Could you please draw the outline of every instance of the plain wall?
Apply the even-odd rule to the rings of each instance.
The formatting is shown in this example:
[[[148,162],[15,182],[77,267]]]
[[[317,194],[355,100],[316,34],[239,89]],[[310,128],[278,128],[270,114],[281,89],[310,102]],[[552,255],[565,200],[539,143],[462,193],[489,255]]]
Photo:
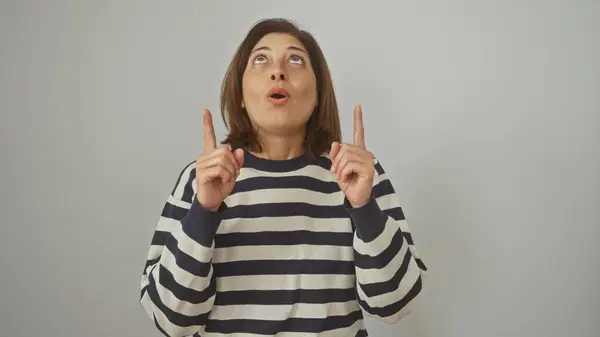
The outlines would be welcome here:
[[[292,18],[315,35],[328,59],[335,81],[345,139],[352,140],[352,106],[360,102],[363,106],[367,146],[381,160],[398,191],[422,258],[431,270],[424,297],[413,313],[394,326],[367,319],[371,336],[467,337],[534,336],[598,337],[600,333],[599,211],[600,201],[600,1],[391,1],[387,2],[221,1],[0,1],[0,336],[20,337],[41,336],[160,336],[138,302],[140,277],[156,220],[181,168],[202,152],[202,108],[212,109],[219,139],[225,133],[218,111],[220,82],[237,45],[254,22],[267,16]]]

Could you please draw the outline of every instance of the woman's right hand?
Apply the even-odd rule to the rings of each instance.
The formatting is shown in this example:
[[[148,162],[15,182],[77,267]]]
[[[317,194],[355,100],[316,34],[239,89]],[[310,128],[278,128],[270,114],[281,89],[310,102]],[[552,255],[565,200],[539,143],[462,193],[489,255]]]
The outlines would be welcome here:
[[[236,180],[240,173],[240,169],[243,164],[244,158],[244,154],[243,149],[238,149],[232,152],[227,146],[216,147],[216,139],[211,114],[208,110],[204,110],[203,122],[204,124],[204,154],[197,158],[196,163],[196,179],[197,191],[196,196],[201,206],[206,209],[213,211],[217,211],[224,200],[231,192]]]

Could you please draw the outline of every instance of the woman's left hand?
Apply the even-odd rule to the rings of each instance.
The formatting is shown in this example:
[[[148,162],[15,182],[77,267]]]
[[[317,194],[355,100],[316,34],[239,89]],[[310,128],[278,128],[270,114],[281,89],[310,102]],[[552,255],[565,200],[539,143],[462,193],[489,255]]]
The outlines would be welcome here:
[[[361,106],[357,105],[354,111],[354,144],[340,144],[337,142],[333,142],[329,155],[332,162],[331,171],[336,175],[337,181],[348,202],[355,208],[363,206],[368,202],[372,195],[372,188],[374,177],[375,167],[373,154],[366,149],[364,137],[364,131]]]

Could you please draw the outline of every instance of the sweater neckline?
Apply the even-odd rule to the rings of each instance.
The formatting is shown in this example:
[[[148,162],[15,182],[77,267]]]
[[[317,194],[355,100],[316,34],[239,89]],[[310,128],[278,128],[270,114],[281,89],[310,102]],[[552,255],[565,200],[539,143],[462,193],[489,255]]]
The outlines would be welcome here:
[[[287,172],[297,170],[302,168],[308,165],[309,161],[308,154],[306,153],[296,157],[288,159],[278,160],[261,158],[249,152],[248,150],[244,149],[244,166],[246,167],[269,172]]]

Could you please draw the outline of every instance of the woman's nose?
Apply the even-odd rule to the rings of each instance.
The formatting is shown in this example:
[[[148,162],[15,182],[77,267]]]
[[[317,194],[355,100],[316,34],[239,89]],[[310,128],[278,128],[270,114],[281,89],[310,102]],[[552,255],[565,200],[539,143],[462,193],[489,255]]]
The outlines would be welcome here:
[[[285,80],[286,78],[285,72],[283,70],[280,66],[276,66],[273,70],[270,77],[272,81],[273,80]]]

